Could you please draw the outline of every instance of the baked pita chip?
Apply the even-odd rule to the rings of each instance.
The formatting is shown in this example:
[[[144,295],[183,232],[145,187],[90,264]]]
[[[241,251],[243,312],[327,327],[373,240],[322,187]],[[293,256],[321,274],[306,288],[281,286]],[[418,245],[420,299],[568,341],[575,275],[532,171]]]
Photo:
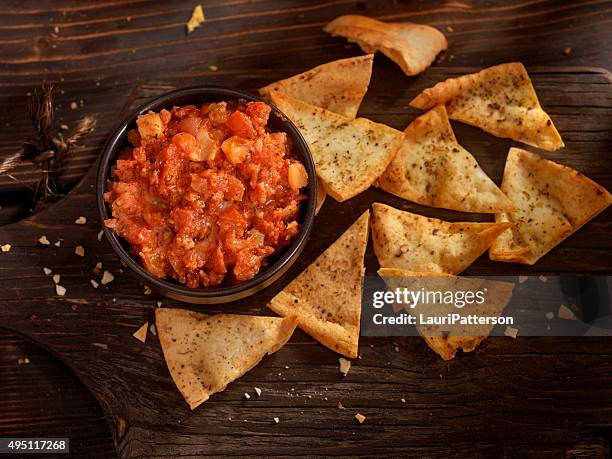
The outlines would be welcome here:
[[[310,147],[316,167],[318,175],[324,183],[325,191],[335,199],[341,202],[351,198],[365,190],[383,173],[399,147],[403,136],[401,132],[382,124],[375,123],[364,118],[350,119],[279,93],[271,93],[272,101],[300,130]]]
[[[300,328],[327,347],[350,358],[357,357],[360,328],[362,281],[364,270],[364,255],[368,239],[369,211],[366,211],[353,225],[308,267],[271,300],[267,307],[282,316],[296,316]]]
[[[462,308],[457,308],[453,303],[438,303],[418,304],[413,308],[402,305],[394,305],[394,311],[399,312],[402,308],[415,317],[443,317],[449,314],[471,315],[499,317],[512,297],[513,283],[494,280],[453,276],[437,273],[418,273],[410,271],[390,268],[380,268],[379,273],[391,290],[406,288],[412,291],[417,291],[423,288],[427,291],[449,292],[486,291],[485,300],[482,304],[474,304],[466,305]],[[494,326],[493,324],[464,325],[459,324],[447,325],[435,325],[423,324],[417,321],[416,328],[430,348],[446,361],[452,359],[460,348],[465,352],[471,352],[482,342],[487,338]]]
[[[278,81],[259,89],[260,96],[270,99],[273,92],[280,92],[299,100],[325,109],[349,118],[355,118],[362,100],[368,88],[372,72],[373,54],[338,60],[323,64],[303,73],[294,76],[287,79]]]
[[[503,233],[493,244],[489,250],[489,255],[492,260],[515,262],[532,265],[553,248],[607,208],[612,202],[612,196],[607,190],[575,170],[543,158],[533,153],[517,148],[511,148],[506,161],[502,189],[515,205],[517,210],[496,215],[496,221],[514,223],[513,227]]]
[[[446,38],[441,32],[434,28],[429,26],[411,23],[387,23],[359,15],[344,15],[333,20],[325,26],[324,31],[334,36],[342,36],[359,45],[364,52],[369,53],[380,51],[393,61],[398,64],[405,74],[409,76],[419,74],[429,67],[441,51],[447,49],[448,45]]]
[[[541,107],[525,67],[520,63],[507,63],[484,69],[480,72],[449,79],[425,90],[410,102],[410,106],[426,110],[443,103],[446,107],[449,118],[472,125],[499,137],[508,138],[549,151],[555,151],[565,146],[551,119]]]
[[[373,203],[372,235],[374,251],[382,268],[396,268],[420,272],[458,274],[462,272],[486,251],[496,237],[513,224],[507,223],[462,222],[453,223],[426,217],[397,209],[380,203]]]
[[[167,365],[173,380],[192,410],[208,399],[210,395],[224,390],[228,384],[243,375],[259,363],[264,356],[275,352],[287,342],[296,327],[295,319],[291,317],[284,318],[223,314],[207,315],[181,309],[159,308],[155,310],[157,331]]]
[[[479,166],[474,157],[458,143],[453,132],[443,105],[439,105],[413,121],[404,132],[404,139],[397,153],[386,170],[378,180],[376,185],[384,190],[402,198],[424,205],[467,212],[494,213],[513,209],[513,205]]]

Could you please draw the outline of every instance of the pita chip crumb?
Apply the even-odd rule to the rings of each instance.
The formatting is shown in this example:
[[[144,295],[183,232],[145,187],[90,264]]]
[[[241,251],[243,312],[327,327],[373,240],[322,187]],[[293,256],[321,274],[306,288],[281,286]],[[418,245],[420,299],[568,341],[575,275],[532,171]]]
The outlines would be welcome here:
[[[254,387],[254,389],[258,397],[260,397],[262,393],[262,390],[260,388],[256,387]]]
[[[244,398],[247,400],[249,400],[251,398],[250,394],[245,392],[244,394]]]
[[[566,306],[562,304],[559,309],[558,313],[558,317],[562,319],[569,320],[577,320],[577,319],[573,311]]]
[[[101,281],[101,285],[105,285],[113,281],[114,279],[114,278],[113,274],[108,271],[104,271]]]
[[[55,284],[58,284],[60,282],[60,278],[61,278],[60,274],[56,274],[52,276],[52,279]]]
[[[405,398],[401,398],[400,400],[402,404],[403,402],[405,405],[406,401]]]
[[[339,401],[337,405],[338,409],[343,410],[345,410],[346,409],[340,401]]]
[[[97,235],[97,240],[100,241],[102,240],[103,232],[103,230],[100,230]]]
[[[519,276],[519,283],[521,284],[525,283],[528,279],[528,276]]]
[[[350,369],[351,365],[351,361],[348,360],[343,358],[339,358],[339,368],[341,373],[345,376],[347,375]]]
[[[149,325],[149,323],[145,322],[137,331],[133,333],[133,336],[144,344],[146,341],[147,333]]]
[[[155,336],[157,336],[157,332],[156,328],[154,324],[151,324],[149,327],[149,331]]]
[[[4,252],[8,252],[10,251],[12,246],[8,243],[1,246],[0,247],[1,251]]]
[[[276,424],[278,424],[280,421],[279,417],[274,417],[273,419]]]
[[[45,275],[49,275],[53,272],[52,271],[50,268],[44,267],[43,267],[43,271]]]
[[[516,338],[518,334],[518,329],[508,326],[506,326],[506,328],[504,332],[505,336],[511,337],[512,338]]]
[[[202,5],[198,3],[195,7],[192,12],[191,18],[189,20],[186,25],[187,33],[190,34],[197,28],[201,26],[205,21],[205,17]]]
[[[548,311],[547,313],[546,311],[545,317],[549,320],[555,319],[554,318],[554,313],[552,311]]]
[[[152,291],[150,287],[145,285],[144,288],[144,295],[151,295]]]
[[[355,415],[355,419],[360,423],[358,424],[363,424],[364,420],[365,422],[366,417],[360,413],[358,413]]]
[[[95,280],[94,279],[90,279],[90,284],[91,282],[92,287],[97,289],[99,287],[99,283]]]
[[[75,220],[75,224],[80,225],[85,225],[87,221],[86,217],[82,216],[80,216]]]
[[[540,275],[539,278],[540,281],[544,283],[545,283],[549,280],[548,279],[546,276],[542,275]]]
[[[50,245],[50,242],[46,236],[47,235],[42,235],[38,240],[39,243],[43,245]]]
[[[55,285],[56,289],[56,294],[59,296],[64,296],[66,292],[66,288],[58,284]]]
[[[84,257],[85,255],[85,251],[83,247],[84,246],[79,245],[75,247],[75,254],[81,257]]]
[[[61,245],[61,240],[57,240],[53,245],[56,247],[60,247]]]

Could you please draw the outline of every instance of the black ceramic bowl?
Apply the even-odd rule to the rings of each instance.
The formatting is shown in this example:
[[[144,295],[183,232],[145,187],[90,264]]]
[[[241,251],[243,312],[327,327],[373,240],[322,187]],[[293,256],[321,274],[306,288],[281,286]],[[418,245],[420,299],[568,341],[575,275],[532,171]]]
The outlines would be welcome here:
[[[169,278],[159,279],[151,274],[135,259],[129,253],[129,244],[103,225],[103,230],[113,248],[122,261],[145,283],[171,298],[191,303],[208,304],[229,302],[241,299],[265,288],[280,278],[294,262],[300,254],[312,229],[315,214],[317,183],[314,163],[307,144],[296,127],[273,105],[268,124],[272,130],[286,132],[293,143],[293,153],[304,165],[309,177],[309,183],[305,192],[308,198],[301,206],[301,229],[297,236],[280,253],[268,258],[268,264],[254,278],[236,285],[211,289],[192,289]],[[158,112],[163,108],[170,109],[174,106],[182,106],[190,104],[200,105],[207,102],[232,101],[241,99],[247,101],[262,101],[258,98],[238,91],[215,87],[192,87],[169,92],[142,106],[121,123],[105,145],[100,160],[97,177],[97,204],[102,221],[110,217],[110,211],[103,198],[107,182],[111,177],[112,168],[119,153],[127,144],[127,131],[135,127],[136,117],[151,110]]]

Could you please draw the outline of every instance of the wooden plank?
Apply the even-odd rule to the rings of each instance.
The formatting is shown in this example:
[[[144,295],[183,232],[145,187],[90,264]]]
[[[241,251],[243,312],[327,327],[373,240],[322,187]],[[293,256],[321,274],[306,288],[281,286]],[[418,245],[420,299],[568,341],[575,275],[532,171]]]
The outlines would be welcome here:
[[[1,255],[0,325],[17,331],[56,353],[90,387],[107,416],[121,457],[166,457],[170,455],[292,455],[309,454],[370,457],[382,454],[447,457],[449,449],[465,455],[609,455],[612,355],[608,340],[593,338],[489,339],[476,352],[442,363],[419,338],[395,339],[364,338],[348,377],[340,376],[336,356],[300,331],[276,354],[192,413],[169,378],[156,338],[150,334],[145,346],[130,336],[152,316],[158,300],[172,307],[181,304],[143,291],[143,287],[122,266],[106,242],[97,240],[99,225],[93,203],[92,172],[81,182],[121,113],[177,86],[219,84],[249,90],[329,60],[360,54],[357,48],[321,32],[322,25],[337,15],[352,12],[393,20],[414,20],[436,25],[448,35],[452,48],[425,74],[407,79],[391,61],[377,54],[372,84],[359,113],[402,130],[419,112],[406,106],[420,90],[446,78],[505,61],[520,60],[527,65],[543,106],[550,113],[568,145],[563,151],[545,156],[573,166],[612,190],[612,172],[608,155],[612,142],[612,94],[609,71],[612,55],[601,44],[611,41],[612,2],[511,1],[501,5],[462,2],[256,1],[204,2],[208,21],[190,37],[183,33],[192,2],[149,3],[140,1],[76,3],[62,0],[49,4],[14,0],[0,4],[0,120],[3,124],[0,155],[14,151],[31,129],[22,109],[26,93],[45,79],[58,87],[58,120],[73,125],[83,114],[95,113],[100,123],[82,151],[74,155],[64,176],[67,189],[79,183],[69,196],[33,218],[0,228],[0,243],[12,243],[12,251]],[[269,314],[263,304],[322,251],[374,200],[449,220],[483,220],[491,217],[438,210],[413,205],[378,190],[371,190],[341,205],[329,198],[315,222],[320,230],[309,242],[307,250],[283,281],[256,296],[230,305],[189,307],[200,311]],[[612,273],[610,232],[612,212],[608,210],[532,267],[495,263],[483,257],[468,270],[468,274],[500,274],[572,272]],[[509,141],[497,139],[469,126],[452,123],[459,141],[474,154],[487,173],[499,184]],[[28,187],[37,181],[35,171],[26,165],[14,173],[18,181],[0,177],[0,219],[4,222],[19,219]],[[89,283],[98,260],[115,275],[115,282],[95,290]],[[52,280],[43,276],[43,266],[61,274],[67,297],[56,297]],[[367,274],[374,274],[378,266],[370,246],[366,255]],[[60,248],[42,246],[36,241],[43,233],[53,242],[62,237]],[[243,399],[256,386],[263,389],[262,398]],[[85,107],[70,111],[69,102],[82,99]],[[353,417],[358,410],[368,417],[362,426]],[[85,246],[85,258],[74,255],[76,244]],[[87,216],[87,226],[73,224],[79,215]],[[570,57],[561,52],[567,46],[574,48]],[[13,404],[15,384],[11,383],[10,400]],[[348,409],[337,409],[338,400]]]

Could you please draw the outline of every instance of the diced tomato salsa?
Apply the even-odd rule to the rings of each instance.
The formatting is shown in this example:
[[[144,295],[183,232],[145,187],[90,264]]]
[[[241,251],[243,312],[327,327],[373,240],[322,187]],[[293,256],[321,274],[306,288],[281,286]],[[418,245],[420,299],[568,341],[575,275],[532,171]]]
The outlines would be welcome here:
[[[278,252],[299,233],[300,202],[306,198],[300,191],[308,184],[308,176],[302,163],[292,157],[292,145],[285,132],[270,132],[267,125],[271,107],[261,102],[218,102],[200,106],[190,105],[138,116],[136,129],[128,132],[129,146],[120,153],[105,195],[113,216],[104,223],[130,244],[132,255],[138,257],[149,272],[160,278],[171,277],[191,288],[226,286],[253,278],[266,263],[266,258]]]

